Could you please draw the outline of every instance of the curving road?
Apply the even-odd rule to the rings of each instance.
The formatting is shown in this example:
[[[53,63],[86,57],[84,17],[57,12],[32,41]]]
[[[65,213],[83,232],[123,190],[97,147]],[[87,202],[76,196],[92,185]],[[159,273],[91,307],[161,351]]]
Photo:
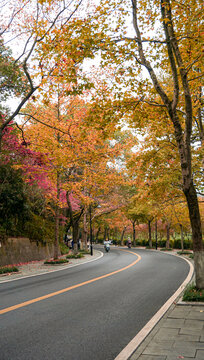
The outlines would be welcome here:
[[[129,251],[124,249],[112,248],[109,254],[105,254],[99,260],[45,275],[0,284],[0,309],[4,309],[0,314],[0,360],[113,360],[117,355],[144,326],[178,288],[189,272],[189,264],[177,256],[154,251],[136,249]],[[15,308],[17,304],[21,304],[19,308]]]

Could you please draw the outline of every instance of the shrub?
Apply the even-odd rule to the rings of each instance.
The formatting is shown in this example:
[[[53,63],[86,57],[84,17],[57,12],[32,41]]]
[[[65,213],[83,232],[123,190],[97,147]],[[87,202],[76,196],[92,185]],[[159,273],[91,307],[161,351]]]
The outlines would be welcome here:
[[[13,272],[17,272],[20,270],[15,266],[7,266],[5,267],[1,267],[0,270],[0,274],[8,273]]]
[[[149,244],[150,243],[146,240],[142,240],[140,244],[142,246],[148,246]]]
[[[68,263],[68,260],[66,259],[50,259],[52,260],[47,260],[43,263],[45,264],[49,264],[52,265],[59,264]]]
[[[62,243],[59,244],[60,248],[61,254],[64,255],[69,253],[69,249],[66,244]]]
[[[118,240],[114,240],[116,239],[112,240],[113,245],[118,245]]]
[[[193,254],[189,251],[185,250],[183,251],[178,251],[177,254],[180,255],[189,255]]]
[[[7,164],[1,164],[0,169],[0,182],[1,186],[0,199],[0,223],[1,227],[5,229],[8,234],[13,234],[17,230],[16,225],[18,223],[18,229],[22,225],[25,219],[27,219],[29,213],[29,209],[27,197],[25,193],[25,188],[21,169],[14,169],[11,165]]]
[[[185,290],[183,296],[183,301],[191,301],[204,302],[204,289],[197,289],[194,283],[188,285]]]
[[[192,249],[192,241],[188,240],[184,240],[183,245],[184,245],[184,249]],[[174,242],[173,247],[177,249],[181,249],[181,240],[179,239],[175,239]]]
[[[54,238],[54,223],[51,221],[46,220],[42,217],[38,215],[32,214],[32,218],[31,220],[26,222],[24,230],[25,235],[31,239],[31,240],[46,241],[47,239],[51,239]]]
[[[158,247],[165,248],[166,246],[166,240],[159,240],[158,243]],[[170,246],[171,246],[171,245],[170,244]]]
[[[0,226],[0,241],[2,241],[6,240],[7,237],[6,230]]]
[[[141,244],[140,240],[136,240],[136,246],[141,246]]]
[[[174,240],[170,240],[170,242],[169,243],[171,248],[174,248]]]

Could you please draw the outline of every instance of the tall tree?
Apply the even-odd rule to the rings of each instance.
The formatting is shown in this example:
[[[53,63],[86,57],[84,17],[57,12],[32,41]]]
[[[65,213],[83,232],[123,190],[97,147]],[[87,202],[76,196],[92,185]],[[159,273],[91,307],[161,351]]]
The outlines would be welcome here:
[[[85,35],[90,29],[89,5],[81,7],[83,0],[68,1],[56,0],[45,0],[39,1],[31,0],[27,1],[23,0],[7,0],[0,8],[0,53],[0,62],[2,77],[5,81],[0,84],[1,99],[13,91],[16,96],[17,104],[5,117],[4,122],[0,123],[0,144],[2,137],[2,132],[16,117],[24,106],[29,100],[33,103],[38,95],[48,98],[47,95],[50,82],[59,77],[66,82],[67,91],[74,93],[82,92],[87,85],[87,82],[83,75],[80,76],[80,65],[85,57],[93,57],[93,49],[88,52],[89,47],[83,45]],[[8,41],[14,53],[12,60],[5,47]],[[7,58],[9,62],[7,66],[1,63]],[[21,85],[23,91],[17,92]],[[23,78],[24,82],[18,83]],[[86,21],[86,27],[83,25]]]
[[[41,152],[47,160],[47,164],[46,175],[50,184],[50,188],[46,196],[54,201],[55,207],[54,211],[56,220],[56,233],[55,250],[58,246],[59,223],[60,209],[64,207],[63,198],[63,194],[66,193],[69,217],[73,232],[75,248],[77,248],[79,222],[83,211],[91,205],[94,210],[99,198],[106,196],[112,189],[109,184],[112,182],[114,187],[121,179],[121,175],[113,168],[109,164],[114,164],[115,159],[123,149],[122,144],[112,143],[115,126],[107,126],[104,132],[105,126],[101,129],[99,123],[90,122],[89,113],[93,105],[86,103],[77,96],[67,98],[62,85],[61,93],[58,86],[58,102],[50,101],[49,106],[43,104],[28,106],[23,113],[26,119],[25,124],[21,128],[30,147]],[[78,207],[74,209],[70,200],[70,196],[78,201]],[[57,249],[54,256],[57,257]]]
[[[114,29],[114,36],[108,40],[110,45],[108,56],[116,60],[118,68],[122,66],[120,84],[124,73],[124,83],[132,90],[136,89],[138,102],[145,99],[145,94],[152,94],[152,98],[146,100],[153,105],[163,107],[173,126],[177,147],[180,159],[180,166],[182,177],[182,187],[187,201],[193,236],[193,245],[195,257],[196,286],[204,289],[204,256],[200,215],[196,190],[192,169],[192,159],[191,154],[193,145],[192,138],[193,130],[196,123],[198,113],[194,93],[197,96],[201,78],[203,74],[202,49],[202,37],[200,28],[202,9],[202,1],[193,1],[180,3],[172,0],[157,0],[148,2],[134,0],[125,2],[115,1],[103,4],[106,8],[111,6],[117,14],[114,25],[109,24],[109,32]],[[154,88],[149,92],[150,81],[136,77],[132,81],[130,73],[137,75],[137,71],[141,71],[142,67],[148,73]],[[125,24],[129,18],[128,16],[130,9],[132,13],[133,28],[134,36]],[[168,87],[162,82],[164,77],[168,80]],[[154,119],[155,123],[160,124],[160,119]],[[124,58],[129,60],[123,66]],[[159,69],[164,72],[164,76]],[[106,43],[104,47],[108,48]],[[106,20],[102,20],[107,24]]]

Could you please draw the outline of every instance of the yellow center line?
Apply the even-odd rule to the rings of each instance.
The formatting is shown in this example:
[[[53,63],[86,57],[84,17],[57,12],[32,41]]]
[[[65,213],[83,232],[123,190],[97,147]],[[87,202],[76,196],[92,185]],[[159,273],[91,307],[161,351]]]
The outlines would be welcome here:
[[[69,291],[77,288],[91,283],[105,278],[113,275],[128,269],[133,266],[139,261],[141,260],[141,256],[136,253],[127,250],[127,252],[131,253],[137,256],[138,257],[137,260],[136,260],[127,266],[120,269],[104,275],[100,276],[84,282],[77,284],[61,290],[54,292],[48,294],[31,300],[26,301],[16,305],[0,310],[0,314],[3,314],[29,305],[35,303],[52,297]]]

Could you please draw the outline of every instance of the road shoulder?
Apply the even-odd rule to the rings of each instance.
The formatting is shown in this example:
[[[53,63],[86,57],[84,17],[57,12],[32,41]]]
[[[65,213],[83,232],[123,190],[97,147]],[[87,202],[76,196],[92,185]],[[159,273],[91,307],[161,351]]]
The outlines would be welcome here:
[[[28,277],[30,277],[42,275],[52,272],[60,271],[76,266],[82,265],[88,262],[95,261],[99,259],[103,256],[102,252],[94,249],[93,254],[93,256],[89,255],[90,254],[85,254],[83,258],[77,259],[70,259],[69,262],[62,265],[48,265],[44,264],[44,260],[40,261],[35,261],[24,264],[19,265],[19,272],[0,275],[0,283],[3,283],[20,279]]]

